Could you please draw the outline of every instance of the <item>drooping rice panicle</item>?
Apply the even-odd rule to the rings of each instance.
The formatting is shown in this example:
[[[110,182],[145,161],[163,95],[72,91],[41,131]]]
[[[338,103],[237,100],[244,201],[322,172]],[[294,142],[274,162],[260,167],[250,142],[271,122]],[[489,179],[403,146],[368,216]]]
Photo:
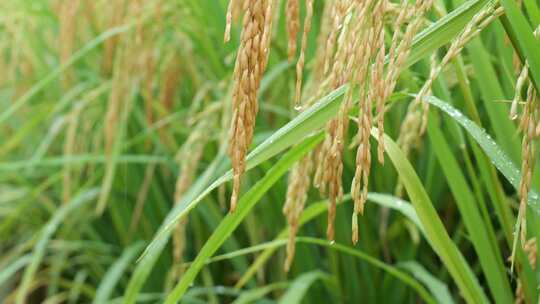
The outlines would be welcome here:
[[[372,91],[373,100],[377,107],[377,123],[379,143],[378,148],[378,159],[381,164],[384,163],[384,142],[383,138],[384,132],[385,99],[384,67],[385,53],[385,33],[383,21],[384,21],[386,8],[385,9],[386,1],[379,1],[376,8],[374,10],[374,26],[373,24],[374,32],[377,34],[374,40],[374,49],[376,53],[373,60],[371,86],[370,90]]]
[[[326,74],[330,71],[331,59],[333,58],[335,49],[336,39],[342,27],[347,11],[347,7],[350,6],[352,1],[348,0],[337,0],[330,3],[330,13],[332,25],[330,29],[326,43],[326,49],[324,53],[324,74]]]
[[[289,181],[287,191],[286,201],[282,211],[286,216],[289,227],[288,242],[286,248],[286,258],[284,264],[284,270],[288,272],[294,258],[295,252],[295,240],[298,229],[298,220],[304,208],[307,198],[307,193],[310,187],[311,177],[313,171],[314,163],[318,158],[320,149],[320,145],[305,156],[293,166],[289,175]],[[304,28],[300,58],[297,64],[297,73],[302,72],[303,64],[304,49],[307,43],[307,35],[309,31],[311,16],[313,12],[313,0],[306,0],[307,10],[307,14],[304,23]],[[319,49],[318,56],[315,61],[314,68],[317,71],[322,71],[324,62],[324,58],[320,54],[325,49],[319,45]],[[320,30],[318,41],[326,41],[328,32],[329,22],[323,22]],[[301,111],[312,105],[316,98],[310,98],[302,102],[302,107],[298,102],[296,105],[297,110]],[[329,5],[325,5],[323,19],[328,21]],[[310,80],[312,84],[319,83],[322,79],[322,75],[319,77],[314,77]],[[300,91],[299,82],[302,78],[297,75],[297,94]],[[295,98],[300,98],[298,94]]]
[[[363,182],[365,191],[367,191],[367,178],[369,172],[366,166],[370,161],[370,156],[363,152],[369,151],[369,131],[367,137],[362,137],[362,131],[371,130],[372,118],[372,105],[377,89],[381,89],[380,82],[382,78],[383,61],[380,56],[384,57],[384,53],[378,54],[379,58],[375,70],[367,69],[373,60],[377,61],[375,49],[382,44],[383,18],[379,18],[384,14],[384,7],[382,3],[377,4],[372,1],[364,1],[343,9],[351,13],[347,15],[342,27],[337,48],[332,65],[332,70],[329,76],[331,88],[336,88],[346,83],[350,83],[359,89],[359,104],[362,117],[359,121],[359,139],[363,140],[357,159],[362,159],[362,166],[357,161],[357,169],[351,190],[355,204],[355,211],[353,215],[353,241],[357,242],[357,216],[361,211],[363,198],[360,194],[359,185]],[[328,134],[320,150],[317,170],[315,176],[315,184],[324,194],[328,188],[328,196],[330,200],[328,219],[327,237],[332,240],[334,236],[334,220],[336,203],[340,200],[343,192],[341,182],[343,166],[342,161],[343,148],[348,128],[348,115],[351,104],[352,94],[352,88],[345,96],[336,118],[328,123],[327,128]],[[373,85],[368,82],[372,80],[376,81]],[[370,87],[376,88],[370,93]],[[374,72],[370,77],[369,72]],[[362,179],[363,174],[366,178]]]
[[[432,66],[432,70],[428,79],[419,93],[416,98],[422,103],[422,113],[423,113],[419,135],[421,135],[425,132],[427,125],[427,118],[429,107],[429,102],[425,99],[426,95],[431,89],[433,83],[438,76],[442,71],[443,68],[462,51],[466,43],[470,41],[473,38],[480,34],[483,29],[503,13],[503,7],[496,8],[490,5],[478,13],[473,18],[458,38],[454,40],[446,54],[441,61],[439,65],[435,66]]]
[[[373,123],[372,107],[376,104],[378,112],[378,123],[384,123],[384,111],[382,103],[384,103],[384,59],[385,55],[384,34],[384,21],[385,1],[379,1],[375,3],[371,17],[371,27],[367,36],[363,40],[365,44],[360,47],[362,49],[358,57],[360,59],[357,65],[364,68],[358,68],[356,83],[360,87],[359,104],[358,124],[356,164],[355,173],[351,186],[351,194],[354,201],[354,209],[352,217],[352,243],[357,243],[359,238],[358,223],[358,216],[363,213],[368,191],[369,178],[371,163],[370,140],[370,134]],[[385,156],[379,154],[380,160]]]
[[[263,73],[266,66],[270,39],[272,18],[271,14],[273,0],[256,0],[245,2],[245,12],[240,44],[238,51],[234,74],[233,103],[233,109],[228,153],[232,161],[234,174],[230,210],[234,213],[240,190],[240,179],[245,170],[245,157],[253,136],[253,130],[258,109],[257,94]]]
[[[340,200],[343,195],[342,182],[342,172],[343,168],[342,159],[342,155],[345,138],[345,134],[348,127],[348,113],[351,103],[349,98],[345,98],[336,117],[329,122],[326,127],[327,136],[322,144],[318,157],[317,168],[314,179],[315,184],[323,194],[328,194],[329,200],[327,235],[329,240],[333,240],[335,232],[334,226],[336,202]],[[342,1],[335,4],[340,7],[334,8],[334,21],[333,26],[337,26],[341,28],[335,28],[330,33],[335,35],[339,34],[336,51],[333,57],[329,79],[332,90],[350,81],[352,73],[351,65],[347,63],[351,60],[355,50],[353,29],[351,27],[353,15],[344,14],[355,7],[355,3]],[[326,51],[332,50],[333,46],[329,47],[328,44]],[[343,17],[343,21],[338,19]]]
[[[417,1],[412,9],[408,10],[403,10],[403,14],[399,15],[394,25],[394,35],[392,39],[392,44],[389,51],[389,59],[388,68],[386,73],[385,86],[385,99],[391,95],[395,88],[399,76],[403,68],[411,50],[412,40],[421,27],[424,22],[424,16],[431,8],[433,1],[431,0],[424,0],[422,1]],[[411,19],[401,39],[399,39],[399,26],[407,20]]]
[[[388,66],[384,83],[385,90],[383,98],[384,102],[391,96],[397,84],[397,81],[411,50],[413,39],[416,34],[420,29],[424,22],[424,17],[431,8],[433,1],[429,0],[417,1],[410,9],[407,1],[403,0],[401,4],[402,9],[395,21],[393,25],[394,31],[388,54]],[[382,133],[378,133],[378,139],[379,151],[384,151],[384,141]],[[402,36],[400,32],[400,27],[408,21],[406,28]],[[396,189],[398,196],[401,191],[401,182],[398,182]],[[384,107],[381,113],[382,118],[379,118],[384,125]]]
[[[288,272],[294,258],[295,252],[295,240],[299,225],[299,219],[305,205],[307,198],[307,192],[310,186],[310,178],[313,165],[313,161],[310,153],[294,165],[289,176],[289,185],[287,189],[287,195],[285,204],[283,208],[283,213],[286,215],[289,227],[289,231],[288,240],[286,248],[286,252],[287,256],[284,265],[284,270]]]
[[[403,151],[408,154],[415,142],[417,142],[424,132],[427,126],[428,103],[426,99],[431,90],[433,83],[446,65],[462,51],[465,44],[480,33],[481,30],[502,13],[502,8],[496,9],[491,3],[478,12],[471,20],[461,33],[453,41],[440,63],[436,62],[433,57],[429,76],[414,100],[409,106],[406,117],[403,122],[398,141]]]
[[[535,144],[534,142],[537,137],[535,130],[539,115],[538,113],[537,96],[535,92],[534,87],[531,82],[528,87],[527,93],[527,97],[521,119],[520,129],[523,133],[521,152],[522,159],[521,172],[522,174],[518,190],[520,201],[517,221],[520,223],[519,231],[519,235],[523,247],[527,239],[527,223],[526,208],[530,190],[535,161]]]
[[[306,0],[306,15],[304,21],[300,53],[298,61],[296,67],[296,74],[295,99],[295,103],[294,101],[295,108],[299,109],[301,101],[301,95],[303,76],[303,71],[305,63],[305,56],[307,45],[308,39],[308,35],[311,29],[311,26],[313,14],[313,0]]]
[[[300,24],[300,17],[299,0],[287,0],[286,7],[286,20],[288,40],[288,58],[290,64],[296,55],[297,45],[297,40]]]

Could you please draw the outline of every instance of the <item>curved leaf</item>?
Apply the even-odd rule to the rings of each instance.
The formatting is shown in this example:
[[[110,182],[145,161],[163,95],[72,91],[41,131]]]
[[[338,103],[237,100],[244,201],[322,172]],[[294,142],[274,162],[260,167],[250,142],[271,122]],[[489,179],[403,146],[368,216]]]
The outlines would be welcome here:
[[[109,269],[102,279],[98,288],[93,303],[97,304],[107,302],[112,293],[116,284],[126,269],[130,264],[136,257],[138,253],[142,250],[143,246],[143,242],[139,242],[125,249],[123,253],[113,265]]]
[[[515,189],[519,189],[519,183],[521,179],[521,172],[510,159],[485,130],[472,121],[451,105],[441,100],[434,96],[430,96],[428,99],[429,103],[440,109],[461,125],[472,137],[479,145],[489,158],[493,164],[513,186]],[[540,214],[540,197],[534,189],[529,192],[528,205],[531,209]]]
[[[406,270],[413,274],[413,276],[425,284],[440,304],[453,304],[454,302],[449,291],[448,286],[428,272],[422,265],[414,261],[408,261],[410,262],[399,263],[398,267]]]
[[[239,201],[237,210],[233,213],[228,214],[220,224],[214,231],[203,247],[190,267],[182,277],[180,281],[168,296],[165,303],[176,303],[180,300],[203,266],[206,261],[213,255],[238,226],[249,212],[270,188],[295,162],[312,149],[323,139],[323,133],[308,138],[285,154],[266,174],[263,178],[252,187]]]
[[[314,282],[320,279],[324,279],[328,277],[328,275],[321,271],[313,271],[302,274],[295,279],[291,285],[280,299],[278,304],[291,304],[300,303],[310,287]]]
[[[375,193],[368,193],[368,202],[373,202],[379,205],[393,209],[401,213],[415,224],[423,232],[423,228],[414,209],[411,204],[397,197],[385,194]],[[278,247],[269,246],[259,255],[240,279],[235,286],[237,288],[241,288],[256,274],[257,270],[261,268],[272,255]],[[302,227],[306,223],[318,216],[328,211],[328,204],[327,200],[309,205],[303,212],[299,221],[299,227]],[[287,238],[288,232],[288,228],[284,228],[276,237],[274,241],[277,243]],[[350,195],[346,195],[343,200],[339,202],[337,206],[340,206],[351,199]],[[225,258],[225,255],[214,258],[219,259]]]
[[[38,241],[33,250],[31,262],[25,270],[20,286],[17,293],[16,302],[17,304],[21,304],[25,303],[27,294],[28,292],[34,276],[45,254],[47,244],[63,220],[72,212],[80,208],[91,201],[96,198],[99,193],[99,189],[95,188],[80,194],[71,201],[59,208],[54,214],[54,215],[44,227]]]
[[[487,298],[472,271],[464,258],[450,238],[440,218],[414,169],[404,154],[393,140],[385,134],[384,138],[386,151],[389,156],[401,179],[419,218],[424,227],[426,236],[431,243],[432,247],[441,259],[457,284],[463,297],[470,303],[488,303]],[[377,130],[372,128],[372,136],[377,137]]]

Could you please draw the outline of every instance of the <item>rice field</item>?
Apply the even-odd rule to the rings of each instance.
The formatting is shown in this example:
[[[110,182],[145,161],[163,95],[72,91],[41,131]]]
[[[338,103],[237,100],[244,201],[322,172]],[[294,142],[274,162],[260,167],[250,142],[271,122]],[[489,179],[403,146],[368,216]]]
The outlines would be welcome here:
[[[537,265],[540,234],[540,177],[537,171],[540,124],[540,3],[536,0],[75,0],[1,0],[0,6],[0,303],[446,303],[540,303],[540,269]]]

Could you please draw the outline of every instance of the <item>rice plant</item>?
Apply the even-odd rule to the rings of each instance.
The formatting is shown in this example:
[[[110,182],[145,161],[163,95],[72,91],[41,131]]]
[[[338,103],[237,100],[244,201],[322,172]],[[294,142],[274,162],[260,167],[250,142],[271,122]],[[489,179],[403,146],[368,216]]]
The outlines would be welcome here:
[[[533,0],[131,0],[19,0],[0,3],[0,178],[0,303],[539,303],[540,279],[537,243],[540,236],[540,176],[536,170],[540,124],[540,2]]]

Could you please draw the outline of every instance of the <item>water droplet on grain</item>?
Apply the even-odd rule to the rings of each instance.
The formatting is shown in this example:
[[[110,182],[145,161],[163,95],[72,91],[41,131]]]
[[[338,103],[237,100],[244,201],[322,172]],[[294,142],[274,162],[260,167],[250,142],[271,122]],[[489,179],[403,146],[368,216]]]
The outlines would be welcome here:
[[[335,244],[335,240],[331,240],[330,243],[330,245],[334,245]]]

